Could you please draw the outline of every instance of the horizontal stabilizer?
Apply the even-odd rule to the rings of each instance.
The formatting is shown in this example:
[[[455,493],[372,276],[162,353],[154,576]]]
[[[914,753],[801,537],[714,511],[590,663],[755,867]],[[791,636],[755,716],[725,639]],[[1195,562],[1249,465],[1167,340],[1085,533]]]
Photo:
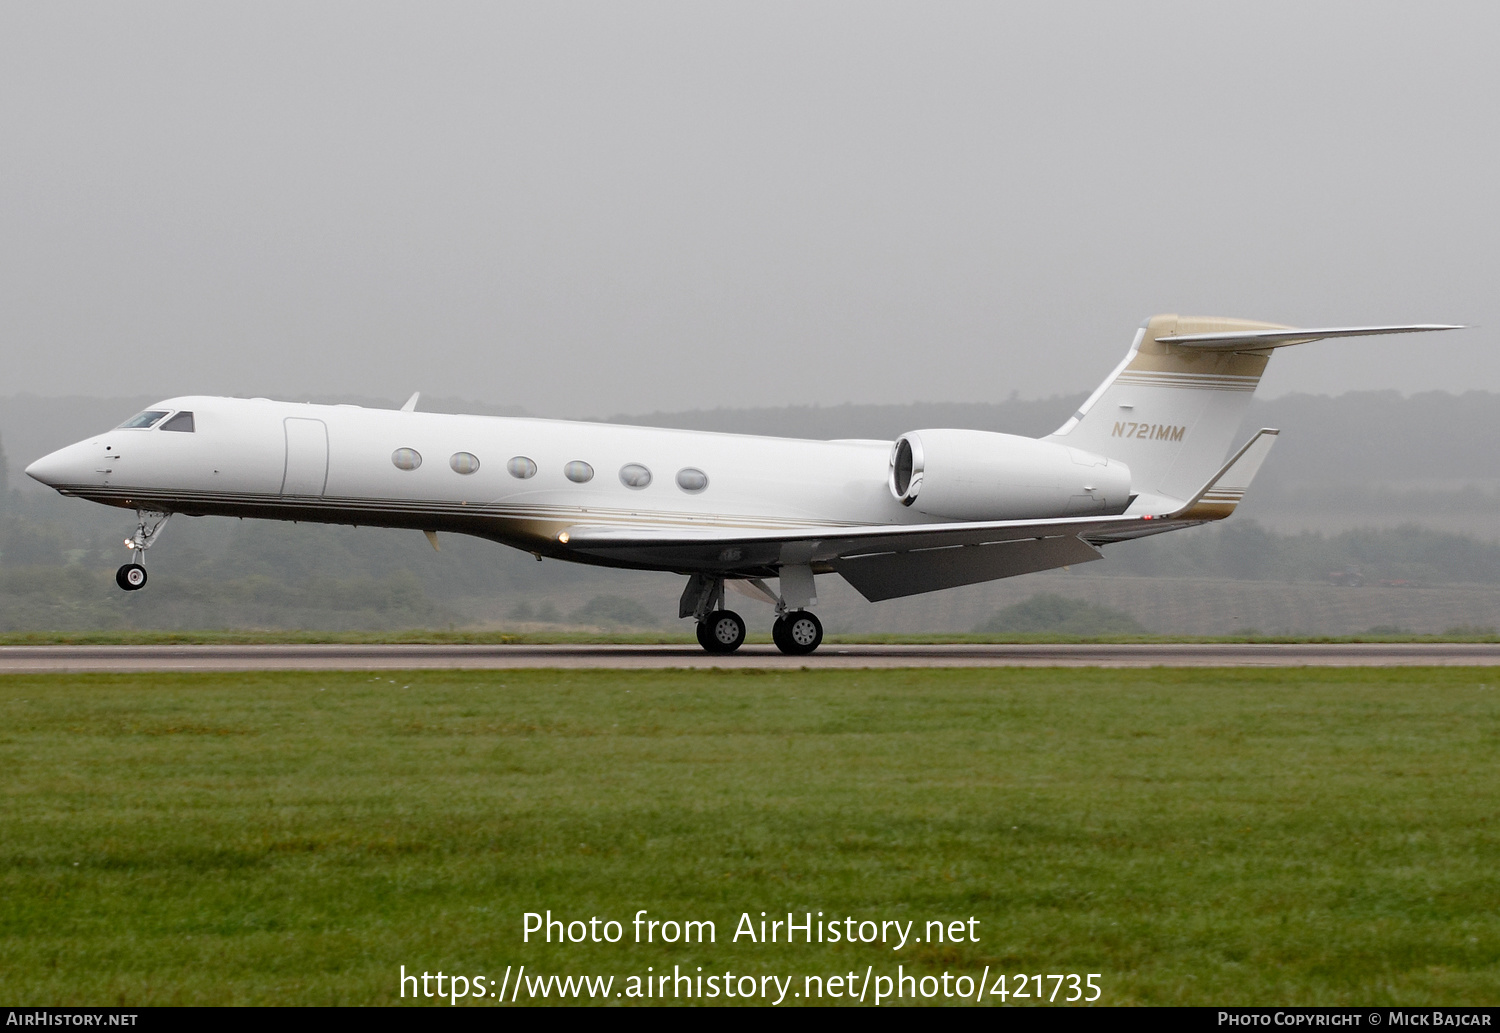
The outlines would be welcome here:
[[[1243,330],[1162,336],[1155,339],[1159,342],[1206,350],[1248,350],[1283,347],[1329,338],[1353,337],[1463,329],[1462,325],[1428,324],[1321,328],[1294,328]]]

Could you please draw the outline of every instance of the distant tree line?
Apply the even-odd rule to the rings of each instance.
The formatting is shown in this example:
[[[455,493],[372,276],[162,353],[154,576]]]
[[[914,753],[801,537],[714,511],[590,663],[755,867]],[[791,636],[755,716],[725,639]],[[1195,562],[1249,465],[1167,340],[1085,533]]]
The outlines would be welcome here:
[[[1322,581],[1342,584],[1381,581],[1419,584],[1500,583],[1500,544],[1410,523],[1392,528],[1361,528],[1326,534],[1321,532],[1277,533],[1252,520],[1232,519],[1221,524],[1106,547],[1105,560],[1091,568],[1099,573],[1220,578],[1295,582]]]

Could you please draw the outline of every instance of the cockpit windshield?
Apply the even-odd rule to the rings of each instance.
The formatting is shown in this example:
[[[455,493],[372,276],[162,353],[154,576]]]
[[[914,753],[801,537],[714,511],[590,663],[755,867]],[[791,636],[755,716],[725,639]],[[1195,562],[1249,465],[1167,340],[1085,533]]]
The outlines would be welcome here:
[[[194,414],[190,411],[179,411],[160,426],[160,430],[193,433],[195,429]]]
[[[120,425],[117,429],[142,429],[151,427],[167,415],[167,411],[155,410],[147,410],[138,414]]]

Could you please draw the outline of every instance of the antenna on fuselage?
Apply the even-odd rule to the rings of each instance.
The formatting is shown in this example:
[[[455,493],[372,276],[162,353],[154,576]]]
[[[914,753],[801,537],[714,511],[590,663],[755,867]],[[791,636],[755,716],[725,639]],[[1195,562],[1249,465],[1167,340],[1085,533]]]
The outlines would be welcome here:
[[[413,393],[407,401],[403,405],[400,411],[409,412],[415,411],[416,406],[422,392],[418,391]]]

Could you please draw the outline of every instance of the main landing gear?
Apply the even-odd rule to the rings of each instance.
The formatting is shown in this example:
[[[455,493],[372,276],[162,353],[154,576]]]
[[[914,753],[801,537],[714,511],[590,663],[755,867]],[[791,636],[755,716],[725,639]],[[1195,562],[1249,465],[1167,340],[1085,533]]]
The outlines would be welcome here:
[[[815,651],[823,640],[823,628],[818,618],[810,611],[800,610],[785,613],[777,617],[772,628],[773,640],[782,653],[790,655],[807,655]]]
[[[739,648],[746,638],[747,628],[745,621],[735,612],[725,609],[713,610],[697,623],[697,637],[700,644],[707,651],[713,653],[730,653]]]
[[[137,510],[138,524],[136,533],[124,543],[126,547],[139,555],[139,560],[144,560],[144,553],[155,541],[171,514],[158,511],[141,509]],[[136,591],[144,587],[147,582],[147,572],[142,562],[134,561],[123,565],[116,571],[116,584],[125,591]]]
[[[697,641],[708,653],[731,654],[744,643],[747,632],[746,622],[739,614],[724,608],[724,583],[722,579],[694,574],[681,598],[679,617],[695,617]],[[787,609],[784,599],[779,599],[757,580],[755,587],[765,593],[766,601],[776,603],[779,612],[772,626],[772,638],[780,651],[789,655],[809,655],[818,648],[823,638],[823,628],[818,618],[807,609]]]

